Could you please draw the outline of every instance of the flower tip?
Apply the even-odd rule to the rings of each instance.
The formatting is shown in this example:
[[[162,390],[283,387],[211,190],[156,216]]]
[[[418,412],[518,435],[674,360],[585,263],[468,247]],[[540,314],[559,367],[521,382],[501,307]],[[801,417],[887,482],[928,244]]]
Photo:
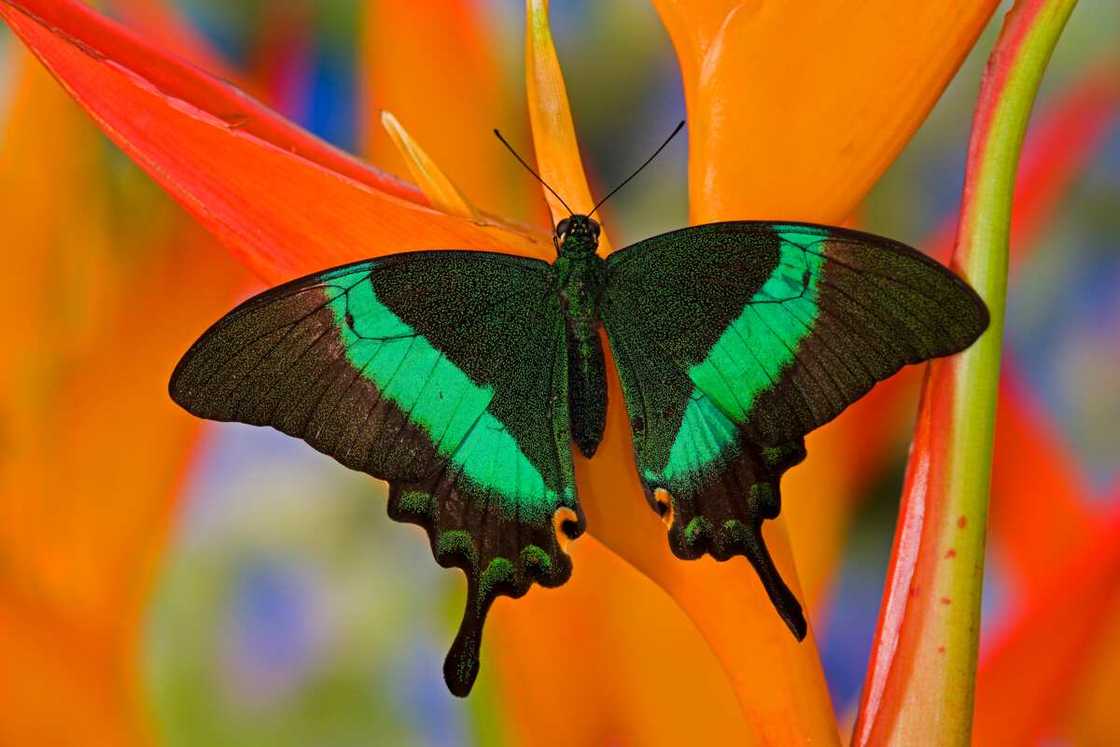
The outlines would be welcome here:
[[[380,111],[380,120],[390,139],[397,148],[417,185],[435,208],[443,212],[478,221],[479,213],[408,132],[391,111],[384,109]]]

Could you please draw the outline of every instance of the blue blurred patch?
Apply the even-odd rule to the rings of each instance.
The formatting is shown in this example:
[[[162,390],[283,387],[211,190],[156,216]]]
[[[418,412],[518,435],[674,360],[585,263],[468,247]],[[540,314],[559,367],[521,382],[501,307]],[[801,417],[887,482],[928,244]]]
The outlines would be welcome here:
[[[464,703],[450,694],[442,678],[443,650],[429,635],[417,635],[409,649],[394,661],[395,686],[392,691],[396,699],[400,714],[423,743],[435,747],[450,747],[470,743],[465,715]]]
[[[228,620],[228,637],[227,664],[234,672],[241,691],[255,699],[269,700],[290,692],[299,686],[316,660],[311,598],[314,594],[307,578],[291,565],[263,558],[255,558],[246,562],[234,582]]]
[[[314,58],[312,75],[308,76],[311,87],[307,97],[308,109],[299,119],[300,124],[322,138],[338,147],[353,152],[357,146],[358,125],[356,63],[353,50],[319,45]]]

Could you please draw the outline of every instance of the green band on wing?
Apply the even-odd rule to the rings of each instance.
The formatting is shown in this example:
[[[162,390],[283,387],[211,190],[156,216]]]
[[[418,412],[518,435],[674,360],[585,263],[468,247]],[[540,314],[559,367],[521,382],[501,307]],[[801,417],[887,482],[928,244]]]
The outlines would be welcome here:
[[[744,421],[757,395],[771,387],[781,373],[794,359],[798,345],[810,332],[817,314],[817,287],[824,258],[820,252],[807,249],[827,238],[827,234],[800,227],[777,226],[780,243],[779,263],[766,281],[714,345],[704,361],[690,368],[689,376],[697,386],[692,393],[665,465],[659,474],[649,470],[644,473],[648,481],[674,482],[689,479],[720,458],[738,439],[735,422]]]
[[[324,289],[350,363],[387,398],[400,408],[408,419],[427,433],[438,452],[451,459],[478,487],[495,492],[506,507],[518,510],[525,519],[538,511],[543,519],[557,506],[556,492],[547,488],[540,472],[528,459],[506,427],[485,409],[494,395],[490,387],[478,385],[415,330],[379,301],[365,271],[332,277]]]
[[[748,417],[756,397],[776,384],[784,369],[794,361],[798,345],[810,333],[818,312],[817,291],[824,255],[811,246],[827,239],[825,235],[794,227],[784,230],[779,225],[780,253],[778,264],[738,317],[731,323],[712,347],[704,360],[688,369],[690,378],[735,422],[744,422]]]
[[[669,458],[659,477],[671,486],[678,481],[688,479],[719,458],[725,448],[736,441],[736,427],[699,389],[694,389],[684,413],[680,428],[669,451]],[[647,480],[656,479],[656,475],[646,472]]]

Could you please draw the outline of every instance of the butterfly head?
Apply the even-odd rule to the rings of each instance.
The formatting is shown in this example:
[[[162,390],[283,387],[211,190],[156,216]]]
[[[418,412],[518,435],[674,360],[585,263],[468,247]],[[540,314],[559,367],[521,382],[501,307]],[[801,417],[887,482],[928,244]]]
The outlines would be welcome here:
[[[597,251],[600,233],[600,223],[585,215],[574,214],[569,217],[561,220],[556,226],[554,234],[554,241],[561,256],[572,257],[591,256]]]

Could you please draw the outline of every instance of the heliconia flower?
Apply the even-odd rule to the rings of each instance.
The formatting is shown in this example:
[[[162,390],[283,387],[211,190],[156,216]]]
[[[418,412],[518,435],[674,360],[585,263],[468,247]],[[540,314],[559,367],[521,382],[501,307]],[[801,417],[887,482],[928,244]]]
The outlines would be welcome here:
[[[109,135],[249,267],[269,283],[358,258],[431,247],[486,249],[549,258],[553,251],[547,230],[496,218],[507,198],[499,172],[437,153],[439,139],[412,136],[424,126],[452,129],[426,110],[378,112],[367,121],[388,126],[385,142],[368,130],[371,151],[397,154],[423,189],[402,183],[312,138],[265,108],[71,0],[3,0],[0,15]],[[667,0],[655,2],[672,36],[683,71],[690,123],[690,203],[693,222],[752,217],[843,222],[920,124],[996,6],[991,0],[928,4],[919,12],[896,3],[835,0],[804,9],[798,4],[767,4],[757,12],[734,3],[711,2],[695,7]],[[615,406],[598,457],[576,462],[580,491],[591,534],[669,593],[714,650],[749,730],[758,740],[838,742],[838,734],[812,637],[796,645],[777,619],[745,564],[683,563],[669,554],[662,522],[642,506],[623,409]],[[592,204],[548,27],[547,2],[529,0],[526,42],[530,115],[538,168],[577,211]],[[768,540],[783,574],[797,585],[785,522],[767,527]],[[381,11],[406,20],[412,4],[385,3]],[[616,381],[612,381],[612,401],[622,402]],[[619,725],[604,723],[605,735]]]

